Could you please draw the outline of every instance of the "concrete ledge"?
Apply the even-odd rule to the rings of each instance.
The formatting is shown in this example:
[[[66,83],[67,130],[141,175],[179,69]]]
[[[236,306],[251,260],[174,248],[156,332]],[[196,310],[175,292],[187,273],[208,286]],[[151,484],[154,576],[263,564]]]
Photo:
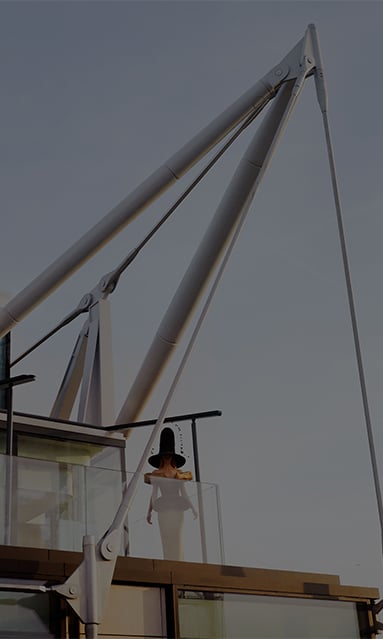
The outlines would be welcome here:
[[[114,582],[130,584],[172,585],[180,588],[241,591],[284,596],[292,595],[310,597],[340,599],[344,598],[356,601],[379,599],[379,590],[374,588],[341,585],[337,575],[252,568],[248,567],[180,562],[153,559],[126,557],[118,557],[114,574]],[[82,562],[82,553],[20,547],[0,546],[0,577],[39,580],[43,580],[53,583],[60,583],[65,581]]]

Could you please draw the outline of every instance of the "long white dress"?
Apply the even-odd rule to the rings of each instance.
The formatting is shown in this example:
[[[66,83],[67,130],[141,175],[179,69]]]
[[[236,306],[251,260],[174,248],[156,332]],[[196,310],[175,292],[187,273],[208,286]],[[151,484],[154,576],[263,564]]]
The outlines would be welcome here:
[[[153,510],[157,512],[163,551],[163,558],[167,559],[180,561],[184,559],[183,538],[184,514],[185,510],[190,509],[192,505],[185,491],[185,479],[191,479],[191,474],[178,472],[179,478],[173,479],[150,473],[145,476],[145,481],[152,484],[152,504]]]

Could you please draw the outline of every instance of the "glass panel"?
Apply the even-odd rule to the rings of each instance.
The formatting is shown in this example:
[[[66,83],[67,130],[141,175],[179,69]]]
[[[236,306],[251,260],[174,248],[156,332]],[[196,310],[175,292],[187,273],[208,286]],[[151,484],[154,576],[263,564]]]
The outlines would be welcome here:
[[[50,614],[50,599],[48,594],[18,593],[7,591],[0,591],[0,637],[5,638],[9,638],[22,639],[22,637],[35,637],[40,639],[56,636],[50,632],[49,624]]]
[[[322,601],[318,600],[221,593],[182,591],[179,594],[180,639],[250,639],[328,639],[360,639],[356,604],[350,602]]]
[[[6,526],[7,513],[6,512],[6,502],[7,466],[7,459],[8,459],[6,455],[0,455],[0,544],[7,543],[5,538]]]
[[[84,465],[84,466],[95,465],[99,467],[121,470],[121,456],[119,448],[111,446],[106,447],[91,443],[70,440],[64,441],[40,436],[18,435],[17,438],[18,456],[50,461],[54,461]]]
[[[133,475],[102,468],[28,458],[0,455],[0,543],[42,548],[69,550],[81,550],[83,534],[93,534],[97,542],[109,528],[121,503],[125,482],[129,482]],[[143,476],[126,520],[120,553],[138,557],[184,559],[188,561],[222,563],[218,502],[215,486],[180,480],[162,479],[163,484],[157,489],[159,506],[153,514],[153,524],[149,525],[146,518],[153,486],[145,484]]]
[[[12,508],[12,543],[16,545],[73,550],[80,550],[82,546],[82,538],[85,533],[85,496],[84,467],[70,464],[55,463],[32,459],[19,458],[14,458],[14,484],[16,488],[14,502]]]
[[[10,332],[0,339],[0,380],[4,380],[10,377]],[[8,389],[2,387],[0,390],[0,409],[7,409]]]
[[[149,637],[163,639],[167,638],[166,624],[165,599],[163,589],[156,587],[123,586],[113,585],[110,590],[104,615],[98,631],[100,637],[116,637],[125,639]],[[84,638],[84,626],[81,626],[80,636]]]
[[[96,541],[100,539],[110,526],[115,516],[122,499],[123,487],[121,474],[114,471],[90,467],[86,469],[85,477],[86,479],[86,522],[87,534],[93,534]],[[120,554],[124,554],[122,548]]]
[[[121,501],[123,484],[121,472],[64,463],[0,455],[0,543],[29,547],[46,548],[65,550],[82,550],[82,539],[85,534],[94,534],[97,541],[109,527]]]
[[[4,430],[0,430],[0,454],[4,454],[6,449],[6,434]]]
[[[216,485],[161,478],[157,479],[157,485],[145,484],[143,477],[126,521],[126,527],[129,534],[129,551],[132,556],[181,560],[196,562],[223,563],[222,542],[220,532]],[[154,501],[154,509],[152,515],[152,525],[148,524],[147,519],[148,508],[151,497]],[[193,518],[195,510],[197,517]]]

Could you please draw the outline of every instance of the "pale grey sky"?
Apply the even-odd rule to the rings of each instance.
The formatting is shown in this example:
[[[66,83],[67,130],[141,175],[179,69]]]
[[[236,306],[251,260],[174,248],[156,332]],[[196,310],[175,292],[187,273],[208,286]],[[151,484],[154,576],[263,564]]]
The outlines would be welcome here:
[[[3,227],[0,258],[2,290],[14,295],[203,126],[272,67],[296,44],[311,21],[318,27],[329,89],[330,115],[378,458],[382,457],[383,304],[381,298],[382,249],[381,78],[383,4],[379,2],[10,2],[0,2],[1,121],[3,125],[1,181]],[[370,585],[383,584],[383,573],[377,516],[320,112],[316,104],[314,81],[309,80],[262,185],[172,405],[169,413],[221,409],[224,417],[199,425],[203,480],[220,484],[227,563],[339,573],[343,581]],[[121,405],[155,331],[252,133],[248,131],[131,268],[112,297],[117,412]],[[176,195],[170,192],[131,225],[14,330],[13,351],[16,356],[66,315],[102,276],[121,261]],[[35,373],[39,381],[16,391],[16,409],[48,414],[82,321],[78,320],[18,367],[17,372]],[[157,416],[174,364],[142,416]],[[132,436],[129,462],[133,471],[143,440],[139,434]],[[186,177],[175,192],[190,181]]]

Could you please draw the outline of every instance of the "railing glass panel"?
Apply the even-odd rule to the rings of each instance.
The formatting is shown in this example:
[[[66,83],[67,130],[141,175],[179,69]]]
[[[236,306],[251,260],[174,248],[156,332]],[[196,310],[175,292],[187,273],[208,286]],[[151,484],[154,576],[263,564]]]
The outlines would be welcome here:
[[[152,524],[149,525],[146,518],[153,488],[142,482],[138,487],[136,496],[128,517],[129,541],[135,555],[169,559],[200,562],[223,563],[222,542],[219,523],[220,515],[217,494],[217,486],[210,484],[167,479],[161,479],[158,494],[159,505],[153,504]]]
[[[120,505],[124,490],[133,475],[105,468],[29,458],[0,455],[0,521],[0,543],[19,546],[81,551],[84,534],[92,534],[98,541],[108,529]],[[139,557],[173,559],[200,562],[223,563],[219,507],[216,486],[209,484],[167,479],[162,479],[154,495],[152,485],[145,484],[142,476],[127,517],[121,541],[121,554]],[[151,526],[146,519],[151,495],[155,499]]]

